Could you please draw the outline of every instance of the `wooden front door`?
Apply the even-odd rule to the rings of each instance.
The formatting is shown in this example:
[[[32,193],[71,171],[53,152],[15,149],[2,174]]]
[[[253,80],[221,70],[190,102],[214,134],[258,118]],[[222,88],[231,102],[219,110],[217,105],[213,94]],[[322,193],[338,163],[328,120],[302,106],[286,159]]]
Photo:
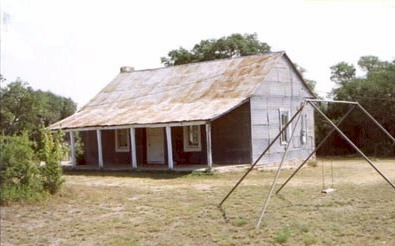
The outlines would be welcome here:
[[[146,129],[147,145],[147,161],[148,163],[157,164],[165,164],[164,145],[164,129],[162,128],[148,128]]]

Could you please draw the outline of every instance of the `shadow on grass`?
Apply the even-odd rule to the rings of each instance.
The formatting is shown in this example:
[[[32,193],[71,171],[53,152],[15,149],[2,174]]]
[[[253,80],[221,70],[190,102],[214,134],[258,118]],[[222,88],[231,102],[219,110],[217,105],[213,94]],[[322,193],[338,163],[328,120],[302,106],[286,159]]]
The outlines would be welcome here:
[[[160,170],[156,171],[120,171],[98,170],[64,170],[63,173],[64,175],[75,176],[84,176],[107,177],[125,177],[138,178],[161,179],[174,179],[187,176],[193,172],[180,172],[166,171]]]

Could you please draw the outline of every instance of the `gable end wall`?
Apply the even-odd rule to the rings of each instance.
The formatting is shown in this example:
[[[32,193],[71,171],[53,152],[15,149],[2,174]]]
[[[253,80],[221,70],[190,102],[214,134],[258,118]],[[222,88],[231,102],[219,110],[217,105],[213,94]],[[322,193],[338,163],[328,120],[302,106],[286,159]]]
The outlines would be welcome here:
[[[290,112],[290,119],[300,107],[305,97],[312,97],[303,83],[287,59],[283,56],[273,68],[264,81],[251,98],[251,135],[252,157],[254,163],[259,156],[280,131],[280,122],[279,109],[288,109]],[[287,157],[287,161],[304,159],[313,149],[315,145],[314,128],[314,113],[311,106],[306,106],[304,110],[303,114],[307,116],[307,143],[302,145],[301,134],[301,123],[299,120]],[[259,164],[275,164],[280,162],[285,149],[285,145],[281,145],[279,138],[267,154],[260,160]],[[293,128],[296,120],[291,125]]]

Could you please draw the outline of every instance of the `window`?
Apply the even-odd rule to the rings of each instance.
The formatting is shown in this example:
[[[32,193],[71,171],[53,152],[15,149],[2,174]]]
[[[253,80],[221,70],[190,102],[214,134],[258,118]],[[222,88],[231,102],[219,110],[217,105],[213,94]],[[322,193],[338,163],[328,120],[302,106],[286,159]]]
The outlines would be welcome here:
[[[280,115],[280,131],[282,130],[285,125],[289,122],[289,110],[280,109],[279,111]],[[287,144],[289,140],[290,134],[291,125],[288,125],[287,129],[281,134],[280,143],[283,144]]]
[[[301,123],[301,142],[303,145],[307,143],[307,116],[306,114],[302,116]]]
[[[198,125],[194,126],[185,126],[183,129],[184,150],[186,152],[196,152],[201,151],[201,143],[200,126]]]
[[[115,130],[115,138],[116,152],[129,152],[129,134],[128,129],[118,129],[120,130]]]

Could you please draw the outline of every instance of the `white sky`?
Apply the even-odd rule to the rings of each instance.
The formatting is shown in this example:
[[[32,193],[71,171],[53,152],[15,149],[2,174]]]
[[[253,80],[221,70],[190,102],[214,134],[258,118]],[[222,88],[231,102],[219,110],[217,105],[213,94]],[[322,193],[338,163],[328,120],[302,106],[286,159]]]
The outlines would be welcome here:
[[[71,97],[80,107],[97,93],[118,74],[120,66],[129,65],[139,69],[161,67],[160,57],[181,46],[188,49],[203,39],[218,38],[235,33],[257,33],[260,40],[268,43],[274,51],[285,50],[292,60],[307,69],[306,77],[318,81],[317,89],[322,96],[335,86],[329,81],[330,73],[329,67],[341,61],[356,63],[361,55],[375,55],[384,60],[395,60],[395,0],[342,0],[295,0],[251,1],[247,0],[233,1],[201,0],[197,1],[149,0],[140,1],[114,0],[110,1],[78,0],[1,0],[3,12],[9,16],[7,25],[2,25],[1,40],[1,51],[2,71],[8,82],[20,77],[36,89],[48,90],[63,96]]]

